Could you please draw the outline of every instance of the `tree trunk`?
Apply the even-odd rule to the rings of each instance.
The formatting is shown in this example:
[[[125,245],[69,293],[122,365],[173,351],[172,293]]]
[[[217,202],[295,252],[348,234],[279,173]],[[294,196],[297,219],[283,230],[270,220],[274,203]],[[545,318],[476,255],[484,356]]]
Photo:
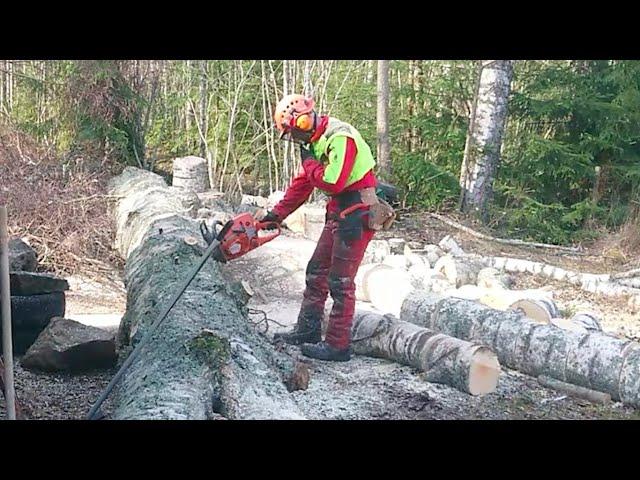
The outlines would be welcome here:
[[[389,60],[378,60],[377,85],[377,148],[378,170],[382,179],[388,180],[391,173],[389,126]]]
[[[507,116],[507,106],[513,70],[512,60],[501,60],[499,61],[483,61],[471,118],[461,172],[460,185],[462,190],[460,206],[462,211],[468,213],[473,213],[481,219],[486,222],[488,203],[492,195],[494,180],[499,163],[503,132]]]
[[[150,345],[131,366],[114,392],[114,419],[204,419],[221,415],[231,419],[299,419],[304,417],[283,384],[295,369],[288,356],[275,351],[266,338],[255,331],[247,320],[246,297],[225,278],[220,264],[210,259],[204,266],[180,299]],[[119,347],[126,350],[137,343],[155,319],[166,301],[205,249],[195,221],[182,215],[187,205],[183,205],[179,190],[166,186],[159,176],[133,168],[128,168],[111,183],[111,193],[119,198],[115,211],[118,228],[119,250],[126,259],[125,280],[128,292],[127,310],[118,333]]]
[[[306,59],[304,64],[303,81],[303,95],[313,97],[315,93],[312,85],[311,76],[311,61]]]
[[[548,324],[541,324],[523,317],[522,313],[496,311],[472,301],[452,298],[445,298],[422,292],[414,292],[402,305],[401,319],[467,341],[476,342],[489,348],[497,354],[500,364],[533,376],[545,375],[569,383],[610,394],[612,398],[640,408],[640,344],[629,340],[616,338],[599,332],[581,332],[567,331]]]
[[[207,158],[208,151],[206,141],[207,135],[207,81],[207,73],[206,71],[207,61],[204,60],[200,62],[200,78],[199,101],[199,117],[201,137],[200,138],[200,157]]]
[[[354,351],[358,354],[387,359],[416,368],[426,373],[426,381],[445,384],[472,395],[483,395],[493,392],[497,385],[500,372],[500,366],[494,353],[487,348],[402,321],[390,315],[384,316],[368,312],[356,312],[352,330]]]

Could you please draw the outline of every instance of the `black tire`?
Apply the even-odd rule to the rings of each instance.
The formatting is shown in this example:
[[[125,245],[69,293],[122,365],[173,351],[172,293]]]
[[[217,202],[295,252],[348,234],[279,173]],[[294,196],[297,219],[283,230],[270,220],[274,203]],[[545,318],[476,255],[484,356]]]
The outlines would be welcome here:
[[[41,331],[49,322],[52,317],[64,317],[65,311],[65,297],[64,292],[54,292],[45,294],[25,296],[11,296],[11,305],[12,327],[16,332],[23,331]]]
[[[45,327],[33,330],[18,330],[12,332],[13,336],[13,351],[14,355],[23,355],[33,344],[40,334]],[[0,351],[2,351],[1,345],[0,347]]]

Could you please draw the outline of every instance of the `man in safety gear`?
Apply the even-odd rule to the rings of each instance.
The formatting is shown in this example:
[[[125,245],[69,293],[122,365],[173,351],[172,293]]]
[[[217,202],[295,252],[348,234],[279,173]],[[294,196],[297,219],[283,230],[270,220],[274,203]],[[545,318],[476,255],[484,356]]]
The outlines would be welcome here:
[[[296,325],[291,332],[277,334],[276,337],[290,344],[300,345],[304,356],[323,360],[346,361],[350,360],[351,330],[355,307],[355,277],[367,247],[375,232],[369,211],[378,206],[376,191],[377,182],[373,170],[375,162],[372,152],[358,131],[352,126],[335,118],[316,114],[314,99],[293,93],[284,97],[275,108],[274,119],[281,138],[300,144],[302,167],[287,189],[282,200],[265,215],[261,213],[259,219],[280,222],[307,201],[315,187],[329,195],[325,224],[315,250],[306,268],[306,287]],[[326,299],[330,292],[333,303],[324,342],[321,337],[321,327]]]

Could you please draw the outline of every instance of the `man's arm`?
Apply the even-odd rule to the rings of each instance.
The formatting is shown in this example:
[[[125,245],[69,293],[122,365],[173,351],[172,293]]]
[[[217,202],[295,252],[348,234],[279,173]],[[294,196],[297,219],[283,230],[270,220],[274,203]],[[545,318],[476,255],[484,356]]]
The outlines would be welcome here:
[[[337,194],[344,190],[347,181],[353,169],[357,152],[357,148],[355,142],[352,138],[344,136],[338,136],[331,142],[328,153],[329,161],[326,167],[312,158],[303,159],[303,167],[307,178],[312,187],[317,187],[331,194]]]
[[[270,211],[277,216],[278,221],[282,221],[294,211],[300,207],[304,203],[305,203],[313,191],[314,187],[309,181],[303,169],[301,169],[297,176],[293,178],[288,188],[286,189],[284,198]]]

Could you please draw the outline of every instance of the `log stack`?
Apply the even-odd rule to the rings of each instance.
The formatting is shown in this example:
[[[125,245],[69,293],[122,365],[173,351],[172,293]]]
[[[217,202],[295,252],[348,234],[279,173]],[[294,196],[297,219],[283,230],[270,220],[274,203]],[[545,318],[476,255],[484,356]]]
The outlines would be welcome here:
[[[640,343],[607,335],[598,331],[567,331],[550,324],[542,324],[526,318],[520,311],[502,312],[468,300],[442,297],[430,293],[415,291],[403,303],[400,319],[459,338],[486,346],[496,353],[500,364],[536,377],[543,375],[568,383],[606,393],[613,399],[640,408]]]

